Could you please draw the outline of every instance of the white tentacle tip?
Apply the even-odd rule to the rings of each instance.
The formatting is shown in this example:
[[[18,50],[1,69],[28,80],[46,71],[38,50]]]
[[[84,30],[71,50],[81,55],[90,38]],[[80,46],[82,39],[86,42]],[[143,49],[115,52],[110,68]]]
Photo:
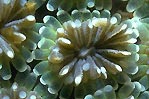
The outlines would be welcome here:
[[[69,71],[69,67],[68,66],[63,68],[62,68],[60,72],[59,71],[59,75],[63,76],[64,75],[68,73]]]
[[[81,83],[82,79],[82,75],[78,75],[75,79],[75,84],[78,85]]]
[[[8,57],[13,58],[14,58],[14,53],[11,51],[7,51],[7,53],[6,53]]]

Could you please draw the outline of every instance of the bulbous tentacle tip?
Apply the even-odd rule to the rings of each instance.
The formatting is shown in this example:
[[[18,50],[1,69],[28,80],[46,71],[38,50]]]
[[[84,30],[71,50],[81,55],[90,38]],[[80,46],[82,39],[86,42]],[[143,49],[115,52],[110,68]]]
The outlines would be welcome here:
[[[18,89],[18,84],[15,82],[14,82],[11,88],[15,91],[16,90]]]
[[[5,80],[9,80],[12,76],[13,75],[5,75],[7,76],[3,76],[1,77]]]

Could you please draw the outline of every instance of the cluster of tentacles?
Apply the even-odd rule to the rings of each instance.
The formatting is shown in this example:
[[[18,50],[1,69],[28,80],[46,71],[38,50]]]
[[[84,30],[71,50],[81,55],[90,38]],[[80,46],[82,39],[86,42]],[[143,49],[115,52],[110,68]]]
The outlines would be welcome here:
[[[149,0],[0,0],[0,99],[149,99],[149,17]]]

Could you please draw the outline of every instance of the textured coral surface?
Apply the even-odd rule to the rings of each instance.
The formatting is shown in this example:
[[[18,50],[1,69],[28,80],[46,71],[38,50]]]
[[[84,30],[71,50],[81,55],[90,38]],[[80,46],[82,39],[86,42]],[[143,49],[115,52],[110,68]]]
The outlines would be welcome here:
[[[0,0],[0,99],[149,99],[149,0]]]

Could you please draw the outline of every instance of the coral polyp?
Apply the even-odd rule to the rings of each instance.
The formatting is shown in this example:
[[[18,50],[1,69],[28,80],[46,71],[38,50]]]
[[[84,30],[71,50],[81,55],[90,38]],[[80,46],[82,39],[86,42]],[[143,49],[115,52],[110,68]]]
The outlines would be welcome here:
[[[27,3],[27,1],[22,1],[22,2],[18,0],[1,0],[0,3],[1,1],[0,20],[0,32],[1,36],[0,39],[1,43],[0,45],[1,51],[5,53],[8,57],[13,58],[14,56],[14,51],[12,47],[13,46],[16,44],[19,44],[26,39],[26,37],[23,33],[23,29],[31,28],[27,26],[32,26],[35,22],[35,17],[33,15],[35,10],[34,8],[35,4],[31,3]]]
[[[88,10],[79,11],[77,10],[72,11],[72,14],[70,15],[63,10],[59,10],[57,14],[58,19],[51,16],[45,16],[43,20],[45,24],[38,30],[41,35],[41,39],[38,43],[39,48],[32,53],[35,55],[35,59],[44,60],[35,66],[34,73],[38,75],[42,75],[40,79],[41,83],[49,86],[48,91],[53,94],[57,94],[61,88],[62,98],[65,91],[65,86],[74,86],[75,90],[87,90],[86,86],[91,86],[98,82],[97,87],[110,80],[116,82],[112,86],[116,88],[118,82],[122,84],[125,82],[130,81],[129,75],[135,75],[138,71],[138,67],[136,63],[140,57],[137,53],[139,50],[139,46],[135,44],[139,35],[138,30],[134,29],[130,20],[121,21],[121,17],[118,13],[111,16],[109,10],[104,10],[100,12],[95,9],[92,13]],[[88,92],[85,91],[81,97],[84,97]],[[76,92],[76,98],[80,96],[77,96],[78,92]],[[120,81],[119,75],[122,76]],[[60,81],[62,83],[56,83]],[[97,90],[94,87],[93,90]]]
[[[149,31],[149,0],[0,0],[0,99],[149,99]]]
[[[35,49],[35,43],[33,39],[32,40],[30,39],[36,36],[36,33],[32,33],[33,31],[33,29],[32,29],[36,21],[34,16],[35,10],[35,5],[37,5],[33,2],[30,2],[26,0],[0,0],[0,8],[1,6],[0,13],[0,58],[1,56],[0,63],[1,64],[0,67],[1,67],[0,71],[0,75],[1,75],[3,79],[7,80],[11,78],[11,73],[10,66],[9,62],[11,62],[16,69],[17,70],[21,72],[25,71],[26,70],[28,65],[27,66],[26,62],[31,62],[32,60],[31,52],[28,50],[32,50]],[[19,63],[19,67],[18,65]]]
[[[123,62],[128,61],[130,61],[126,59],[129,58],[135,61],[135,59],[131,58],[133,53],[129,50],[128,49],[128,45],[131,46],[137,41],[138,34],[136,35],[134,31],[125,23],[117,24],[117,18],[113,16],[112,18],[96,18],[94,17],[85,21],[80,20],[70,21],[65,22],[62,24],[63,28],[58,28],[57,31],[57,37],[56,44],[51,50],[51,52],[48,58],[48,59],[50,63],[58,65],[60,69],[59,74],[61,76],[67,75],[66,80],[67,78],[70,82],[75,81],[76,85],[80,84],[83,78],[83,75],[86,75],[85,80],[90,79],[95,79],[101,77],[105,79],[107,78],[108,74],[117,74],[118,72],[122,72],[131,67],[125,67]],[[130,72],[130,74],[133,74],[137,72],[137,66],[133,66],[135,71]]]

